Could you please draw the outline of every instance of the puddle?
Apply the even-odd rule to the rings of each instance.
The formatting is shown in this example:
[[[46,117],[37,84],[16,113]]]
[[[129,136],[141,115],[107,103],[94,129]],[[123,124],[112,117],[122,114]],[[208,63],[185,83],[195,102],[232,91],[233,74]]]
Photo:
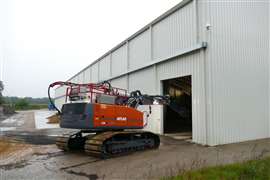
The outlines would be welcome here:
[[[55,134],[50,134],[46,136],[53,137],[59,137],[59,135]]]
[[[25,123],[24,122],[22,118],[9,118],[4,120],[0,123],[7,125],[16,126],[21,126]]]
[[[8,131],[15,130],[17,128],[13,127],[0,127],[0,132],[4,131]]]
[[[53,111],[35,111],[35,125],[36,129],[44,129],[59,128],[59,124],[47,124],[48,120],[47,117],[54,115],[56,113]]]
[[[11,124],[16,122],[18,120],[11,118],[9,118],[3,121],[2,122],[2,123],[7,124]]]

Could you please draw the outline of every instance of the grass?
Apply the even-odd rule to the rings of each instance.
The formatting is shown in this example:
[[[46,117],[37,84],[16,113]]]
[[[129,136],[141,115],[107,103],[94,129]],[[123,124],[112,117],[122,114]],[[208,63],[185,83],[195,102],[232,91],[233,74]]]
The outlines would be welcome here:
[[[165,180],[214,180],[218,179],[227,180],[239,180],[237,179],[244,180],[270,180],[270,158],[265,158],[267,159],[248,161],[244,163],[240,163],[229,165],[213,167],[206,168],[199,170],[185,172],[182,174],[178,176],[166,178],[162,178]]]
[[[48,105],[46,104],[30,104],[25,106],[20,106],[16,107],[15,105],[15,110],[32,110],[47,109],[48,107]]]

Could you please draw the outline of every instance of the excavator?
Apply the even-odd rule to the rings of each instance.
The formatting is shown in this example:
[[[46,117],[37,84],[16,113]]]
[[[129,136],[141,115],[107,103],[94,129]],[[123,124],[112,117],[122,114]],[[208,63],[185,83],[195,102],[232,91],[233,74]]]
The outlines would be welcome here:
[[[48,90],[48,95],[50,102],[58,112],[60,119],[60,127],[79,130],[77,132],[70,134],[64,134],[56,139],[56,143],[57,147],[65,151],[79,150],[83,150],[89,155],[101,158],[109,158],[131,153],[132,152],[158,148],[160,144],[159,136],[151,132],[141,130],[147,125],[149,115],[151,114],[151,105],[159,104],[160,105],[165,105],[169,104],[170,100],[169,96],[153,95],[149,95],[143,94],[138,90],[128,93],[127,90],[110,86],[110,82],[106,81],[99,83],[78,84],[78,83],[59,81],[49,85]],[[50,92],[51,88],[56,86],[62,86],[66,87],[65,98],[65,102],[62,107],[61,110],[56,107],[51,97]],[[149,109],[146,111],[141,111],[137,108],[142,105],[148,105]]]

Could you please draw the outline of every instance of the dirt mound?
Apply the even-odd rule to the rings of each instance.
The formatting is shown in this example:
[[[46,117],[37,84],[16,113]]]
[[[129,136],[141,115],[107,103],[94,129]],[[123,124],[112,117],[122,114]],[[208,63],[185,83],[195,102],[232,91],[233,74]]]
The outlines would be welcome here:
[[[6,140],[1,139],[0,142],[0,155],[1,153],[0,160],[0,166],[3,165],[16,162],[20,162],[20,161],[24,160],[25,156],[27,156],[33,153],[32,148],[31,150],[31,145],[23,144],[22,143],[10,142]]]
[[[0,141],[0,155],[1,153],[0,160],[0,167],[9,164],[14,164],[25,161],[32,157],[34,155],[47,155],[51,153],[59,152],[55,145],[43,145],[41,146],[26,144],[23,142],[16,141],[16,140],[1,138]]]
[[[18,151],[24,149],[28,147],[28,145],[24,144],[15,143],[6,141],[7,140],[0,140],[0,152],[1,156],[0,158],[1,158],[5,155],[11,154],[12,153],[16,151]]]
[[[59,124],[60,120],[60,115],[56,114],[55,114],[51,116],[50,116],[46,119],[48,119],[48,122],[46,123],[51,124]]]

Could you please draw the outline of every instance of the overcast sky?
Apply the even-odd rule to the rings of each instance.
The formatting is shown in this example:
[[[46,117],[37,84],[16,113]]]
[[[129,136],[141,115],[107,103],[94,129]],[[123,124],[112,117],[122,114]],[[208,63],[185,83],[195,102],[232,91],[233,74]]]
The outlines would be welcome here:
[[[59,80],[66,80],[109,50],[166,11],[182,0],[115,0],[113,1],[107,0],[5,0],[0,0],[0,61],[4,62],[3,72],[0,67],[0,77],[2,73],[5,86],[4,95],[8,96],[33,97],[46,97],[47,87],[51,82]]]

